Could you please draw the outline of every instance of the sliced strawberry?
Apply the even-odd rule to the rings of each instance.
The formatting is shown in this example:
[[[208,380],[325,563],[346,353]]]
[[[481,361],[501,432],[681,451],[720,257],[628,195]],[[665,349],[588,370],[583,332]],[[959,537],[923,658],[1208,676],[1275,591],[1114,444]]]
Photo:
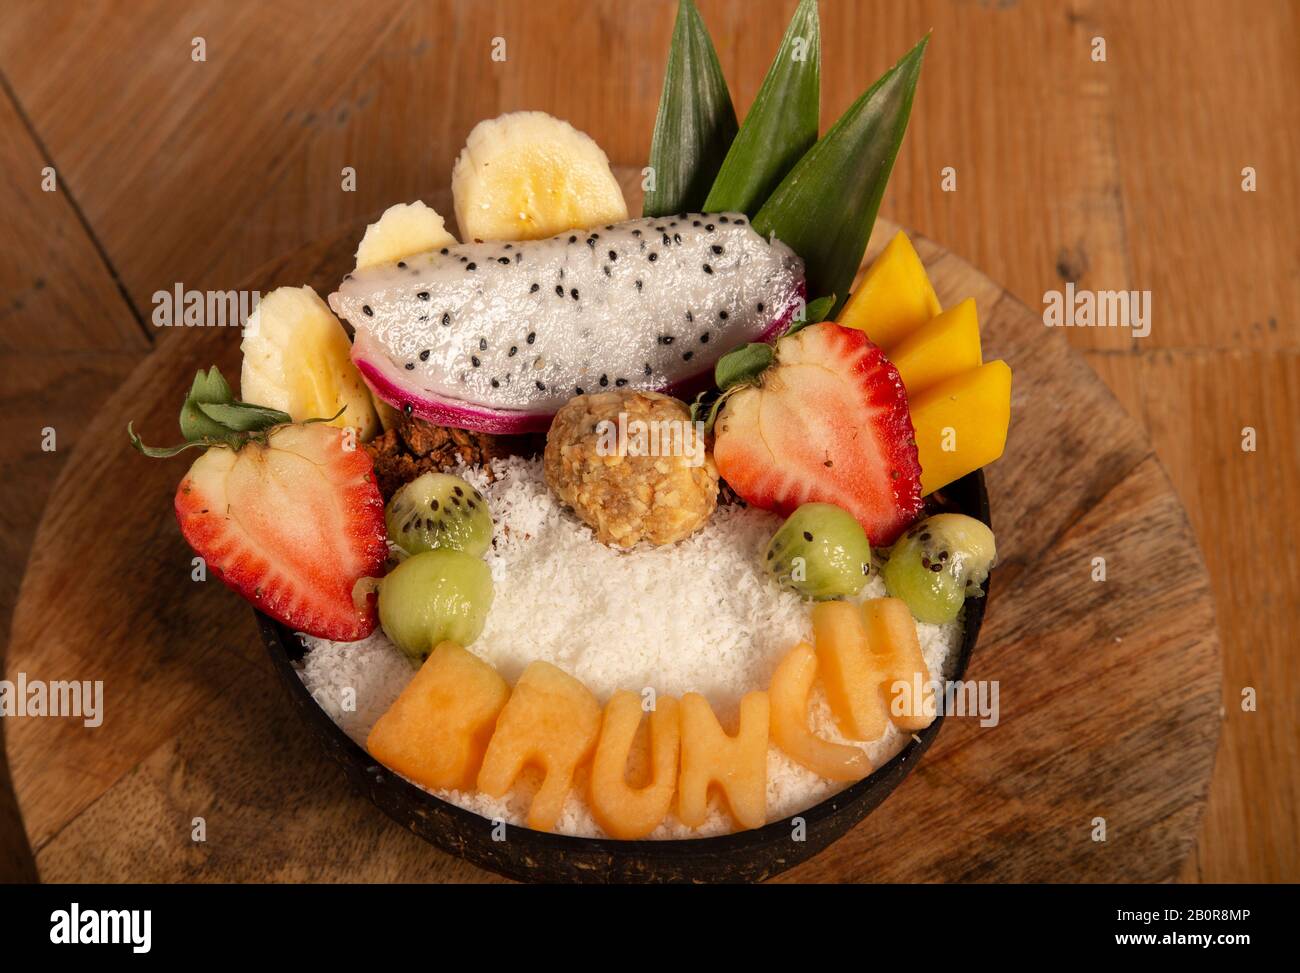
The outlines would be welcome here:
[[[352,588],[358,579],[381,574],[387,554],[384,508],[368,454],[360,448],[345,449],[345,430],[320,424],[281,426],[272,430],[264,444],[254,439],[237,450],[212,446],[195,462],[178,488],[174,505],[183,536],[221,580],[265,612],[297,631],[337,641],[353,641],[371,634],[376,624],[374,604],[356,607]]]
[[[776,344],[776,363],[762,373],[757,386],[734,392],[725,402],[715,428],[714,458],[720,475],[748,504],[788,514],[807,501],[831,502],[852,513],[862,525],[873,545],[889,545],[922,511],[919,462],[904,387],[895,368],[862,331],[825,322],[801,330]]]

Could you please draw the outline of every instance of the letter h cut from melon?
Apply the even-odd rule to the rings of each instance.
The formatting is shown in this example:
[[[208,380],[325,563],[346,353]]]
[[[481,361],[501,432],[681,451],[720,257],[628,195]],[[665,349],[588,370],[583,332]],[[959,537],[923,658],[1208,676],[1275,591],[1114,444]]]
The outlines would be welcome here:
[[[478,789],[492,797],[503,797],[527,765],[540,767],[545,777],[532,799],[526,822],[531,829],[553,831],[573,782],[575,770],[591,756],[600,729],[601,709],[596,699],[581,682],[548,663],[536,660],[525,669],[497,722],[478,776]]]

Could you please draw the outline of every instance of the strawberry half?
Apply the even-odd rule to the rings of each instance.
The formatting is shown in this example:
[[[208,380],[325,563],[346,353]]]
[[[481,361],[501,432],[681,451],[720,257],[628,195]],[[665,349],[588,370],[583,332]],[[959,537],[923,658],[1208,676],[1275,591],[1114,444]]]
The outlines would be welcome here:
[[[361,578],[381,575],[387,554],[384,506],[367,452],[359,448],[345,449],[345,430],[320,424],[278,426],[263,437],[249,439],[236,449],[213,444],[192,466],[177,490],[174,508],[185,539],[224,583],[269,615],[300,632],[336,641],[356,641],[373,632],[376,622],[373,598],[360,608],[353,601],[353,585]]]
[[[919,463],[905,389],[896,369],[862,331],[829,323],[811,325],[777,342],[774,363],[759,374],[756,385],[731,392],[723,405],[715,427],[714,458],[720,475],[747,503],[788,515],[805,502],[830,502],[846,510],[860,522],[873,545],[890,545],[922,510]]]

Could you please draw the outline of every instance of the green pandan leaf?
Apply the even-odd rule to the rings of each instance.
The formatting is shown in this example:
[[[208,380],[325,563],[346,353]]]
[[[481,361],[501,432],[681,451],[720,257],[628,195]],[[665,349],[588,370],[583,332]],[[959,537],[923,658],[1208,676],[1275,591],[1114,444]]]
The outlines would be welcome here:
[[[818,139],[819,117],[820,38],[817,0],[801,0],[769,71],[721,167],[703,208],[709,212],[739,211],[753,217],[790,170]]]
[[[906,129],[928,35],[862,95],[796,165],[753,219],[754,229],[763,235],[773,234],[794,249],[805,261],[809,293],[847,295],[864,253],[883,194]]]
[[[692,0],[680,1],[650,153],[653,184],[644,196],[643,215],[659,216],[701,209],[737,131],[736,114],[709,34]]]

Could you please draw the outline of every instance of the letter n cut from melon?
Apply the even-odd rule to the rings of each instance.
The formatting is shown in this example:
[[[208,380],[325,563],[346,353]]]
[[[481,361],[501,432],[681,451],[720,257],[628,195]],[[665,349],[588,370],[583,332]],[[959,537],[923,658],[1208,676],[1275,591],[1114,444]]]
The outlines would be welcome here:
[[[526,765],[540,768],[545,776],[530,805],[526,823],[535,830],[553,831],[572,785],[576,768],[591,756],[600,729],[601,713],[598,701],[581,682],[548,663],[536,661],[527,666],[499,717],[478,776],[478,789],[492,797],[504,797]]]
[[[453,642],[440,643],[390,708],[378,719],[367,740],[367,749],[381,764],[426,787],[465,790],[472,788],[498,716],[511,693],[508,685],[491,666]]]
[[[921,261],[907,236],[900,231],[871,265],[835,323],[864,331],[872,341],[887,352],[905,337],[939,314],[941,307]]]
[[[1003,454],[1010,417],[1011,370],[1004,361],[998,360],[952,377],[908,399],[914,428],[920,465],[922,494],[926,495],[999,458]]]
[[[888,354],[889,359],[896,367],[911,398],[938,383],[959,374],[980,367],[982,360],[978,316],[974,299],[968,298],[934,318],[901,340]]]
[[[704,697],[696,693],[686,693],[680,704],[682,745],[678,816],[687,827],[698,828],[707,821],[709,789],[714,786],[723,793],[732,816],[741,828],[758,828],[766,822],[766,775],[769,732],[769,701],[766,693],[755,691],[745,695],[741,701],[739,727],[734,737],[725,733]]]

